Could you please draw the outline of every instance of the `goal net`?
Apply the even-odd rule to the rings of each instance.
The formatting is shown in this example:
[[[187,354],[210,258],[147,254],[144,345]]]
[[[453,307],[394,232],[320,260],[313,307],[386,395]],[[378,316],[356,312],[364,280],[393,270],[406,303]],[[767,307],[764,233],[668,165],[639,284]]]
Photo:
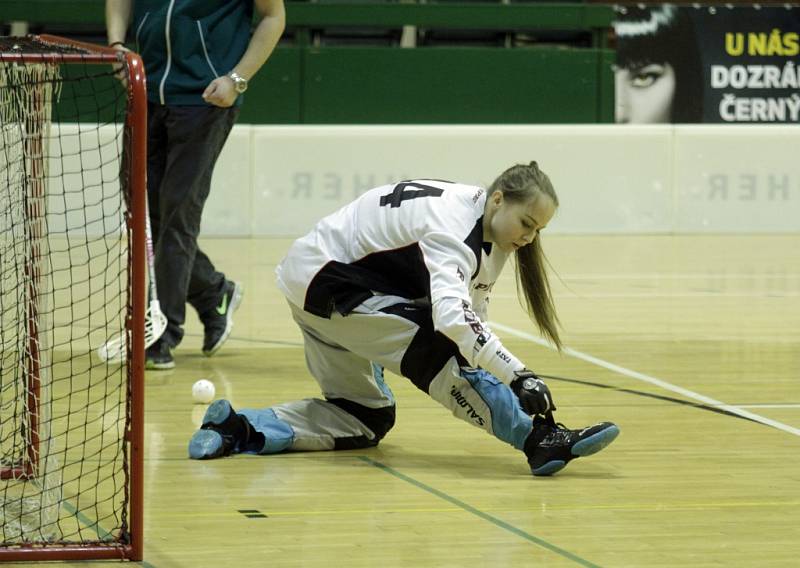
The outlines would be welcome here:
[[[141,62],[136,55],[118,56],[112,50],[48,36],[29,36],[25,38],[0,37],[0,561],[18,559],[141,558],[141,403],[143,303],[143,185],[144,143],[145,105]],[[121,359],[106,361],[97,356],[97,348],[118,335],[128,338]]]

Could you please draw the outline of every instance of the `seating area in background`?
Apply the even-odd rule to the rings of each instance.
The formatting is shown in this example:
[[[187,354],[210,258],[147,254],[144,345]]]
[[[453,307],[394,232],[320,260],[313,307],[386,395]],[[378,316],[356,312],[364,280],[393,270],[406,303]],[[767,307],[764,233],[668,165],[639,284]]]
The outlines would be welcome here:
[[[519,28],[504,30],[482,28],[480,22],[471,27],[398,25],[389,26],[377,24],[309,26],[292,24],[293,7],[301,5],[339,6],[346,10],[365,6],[398,4],[422,6],[443,5],[473,5],[494,6],[501,11],[507,6],[542,3],[538,0],[286,0],[287,12],[289,21],[281,45],[290,45],[306,41],[315,46],[383,46],[408,48],[445,46],[513,48],[552,44],[577,47],[588,47],[592,45],[592,33],[588,30],[526,29],[525,22],[519,22]],[[102,0],[85,0],[73,3],[65,3],[54,0],[28,0],[24,2],[7,0],[0,24],[0,35],[50,34],[93,43],[105,43],[105,31],[102,19]],[[79,21],[59,16],[68,7],[73,14],[77,6],[67,6],[79,3],[90,10]],[[574,5],[582,2],[567,2]]]
[[[287,26],[279,45],[262,72],[252,78],[246,98],[260,103],[243,105],[240,122],[255,124],[504,124],[613,122],[613,51],[608,40],[614,15],[613,6],[581,2],[543,2],[519,0],[286,0]],[[46,33],[94,43],[105,43],[104,0],[4,0],[0,32],[15,34]],[[497,85],[507,84],[513,76],[516,88],[499,91]]]
[[[556,44],[564,46],[587,47],[592,46],[592,35],[589,31],[548,29],[533,30],[524,28],[503,30],[481,28],[477,21],[474,28],[432,27],[409,25],[386,27],[374,25],[348,26],[329,26],[322,28],[312,28],[310,42],[316,46],[387,46],[404,48],[445,46],[514,48]],[[322,5],[373,5],[377,4],[446,5],[495,5],[499,11],[508,5],[536,3],[540,0],[299,0],[306,3]],[[290,25],[283,40],[286,45],[297,41],[295,31]],[[287,2],[290,9],[293,2]]]

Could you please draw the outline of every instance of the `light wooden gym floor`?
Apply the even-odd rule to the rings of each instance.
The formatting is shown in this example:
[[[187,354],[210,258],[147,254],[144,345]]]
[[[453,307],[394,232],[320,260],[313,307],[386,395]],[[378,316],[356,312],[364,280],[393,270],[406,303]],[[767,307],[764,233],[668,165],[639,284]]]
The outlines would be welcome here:
[[[611,419],[622,428],[618,440],[598,455],[574,461],[553,478],[532,478],[522,454],[452,416],[401,377],[387,377],[398,401],[397,424],[378,448],[358,451],[245,456],[200,462],[187,459],[187,440],[200,421],[206,406],[191,404],[191,384],[207,377],[235,407],[262,406],[318,394],[305,368],[301,339],[274,284],[273,268],[288,246],[289,240],[202,240],[203,248],[229,277],[243,281],[246,293],[230,340],[214,359],[200,354],[201,328],[193,312],[189,314],[185,341],[176,352],[176,370],[147,373],[145,493],[145,563],[149,567],[479,567],[624,567],[797,566],[800,542],[800,236],[546,236],[543,244],[558,275],[551,279],[569,350],[559,354],[545,346],[517,303],[511,267],[495,289],[490,313],[494,328],[514,353],[548,380],[559,410],[556,418],[573,428]]]

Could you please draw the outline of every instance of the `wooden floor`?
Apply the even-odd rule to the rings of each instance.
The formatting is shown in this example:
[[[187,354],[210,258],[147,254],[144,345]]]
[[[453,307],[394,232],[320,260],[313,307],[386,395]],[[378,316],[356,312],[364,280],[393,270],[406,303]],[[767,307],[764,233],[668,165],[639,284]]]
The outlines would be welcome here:
[[[496,289],[491,311],[494,327],[515,354],[548,379],[559,409],[557,418],[573,428],[611,419],[622,428],[618,441],[598,455],[575,461],[553,478],[532,478],[522,453],[457,420],[401,377],[387,377],[398,401],[398,423],[378,448],[360,451],[237,457],[203,462],[188,460],[186,446],[206,407],[190,402],[193,381],[208,377],[235,407],[261,406],[318,394],[305,369],[299,334],[273,282],[273,269],[289,243],[283,240],[205,240],[204,249],[229,276],[245,283],[245,298],[230,341],[214,359],[200,355],[201,331],[194,313],[189,316],[186,339],[176,353],[176,370],[147,374],[145,567],[186,567],[540,567],[602,566],[607,567],[795,567],[800,553],[800,236],[548,236],[544,244],[558,276],[552,279],[568,349],[560,355],[543,344],[517,303],[510,269]]]

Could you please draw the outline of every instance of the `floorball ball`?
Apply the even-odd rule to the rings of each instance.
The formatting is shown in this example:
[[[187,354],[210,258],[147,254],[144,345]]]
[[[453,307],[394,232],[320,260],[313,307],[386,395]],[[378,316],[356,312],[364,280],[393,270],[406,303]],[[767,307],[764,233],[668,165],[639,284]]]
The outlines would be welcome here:
[[[204,379],[200,379],[193,384],[192,391],[192,395],[195,402],[198,403],[206,404],[212,401],[215,395],[215,389],[214,385],[211,381]]]

